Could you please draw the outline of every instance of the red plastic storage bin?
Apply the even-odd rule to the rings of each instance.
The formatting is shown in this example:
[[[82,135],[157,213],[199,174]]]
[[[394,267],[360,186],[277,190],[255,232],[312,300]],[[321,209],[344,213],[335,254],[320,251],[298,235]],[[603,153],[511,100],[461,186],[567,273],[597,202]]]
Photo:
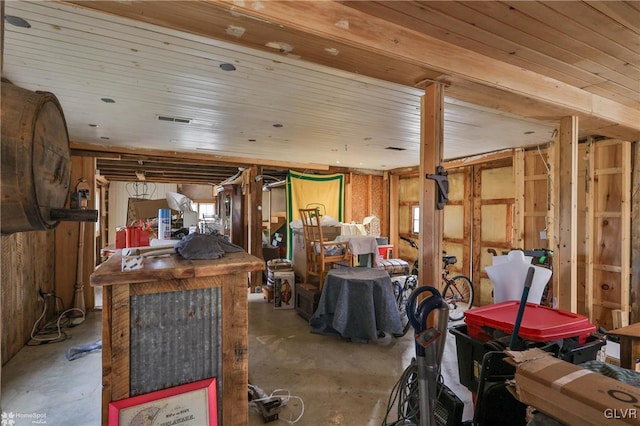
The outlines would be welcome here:
[[[541,342],[573,337],[578,337],[580,344],[584,343],[590,334],[595,331],[595,326],[591,324],[585,316],[566,311],[551,308],[535,304],[527,303],[525,307],[518,335],[522,339]],[[469,336],[475,339],[483,340],[485,333],[482,327],[488,327],[509,334],[513,331],[520,303],[519,301],[507,301],[500,303],[472,309],[465,312],[465,323],[467,324]]]

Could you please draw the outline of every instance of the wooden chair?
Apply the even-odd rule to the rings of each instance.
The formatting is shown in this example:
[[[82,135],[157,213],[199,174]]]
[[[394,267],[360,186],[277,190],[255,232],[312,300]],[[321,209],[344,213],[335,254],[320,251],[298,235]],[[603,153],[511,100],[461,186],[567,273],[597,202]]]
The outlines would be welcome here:
[[[322,290],[326,273],[330,269],[337,263],[347,266],[351,266],[351,258],[348,242],[326,241],[323,235],[321,220],[320,209],[316,207],[308,209],[299,209],[302,222],[305,240],[306,256],[306,265],[305,282],[309,282],[309,277],[314,276],[318,277],[320,290]]]

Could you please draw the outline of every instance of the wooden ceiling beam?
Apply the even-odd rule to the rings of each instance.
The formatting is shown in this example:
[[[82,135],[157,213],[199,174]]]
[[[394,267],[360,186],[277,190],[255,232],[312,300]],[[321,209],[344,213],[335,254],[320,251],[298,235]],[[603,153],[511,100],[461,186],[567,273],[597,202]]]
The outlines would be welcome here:
[[[136,170],[148,172],[172,171],[178,173],[193,174],[218,173],[222,172],[231,175],[237,172],[238,168],[227,167],[223,167],[212,165],[192,165],[174,164],[166,162],[162,163],[139,163],[127,161],[116,162],[99,160],[98,163],[101,169],[120,170]]]
[[[640,135],[640,112],[636,109],[526,69],[502,62],[361,12],[341,3],[330,1],[317,2],[289,1],[258,2],[254,1],[238,2],[234,0],[212,0],[208,2],[227,9],[230,13],[239,14],[272,24],[305,32],[326,39],[328,44],[332,41],[348,44],[367,52],[388,54],[390,61],[407,61],[474,82],[558,108],[567,115],[579,114],[602,119],[628,128]]]
[[[176,161],[188,159],[203,164],[208,162],[220,164],[243,165],[259,165],[276,168],[289,169],[302,169],[318,171],[325,171],[329,169],[328,165],[313,164],[283,161],[279,161],[256,158],[235,157],[202,153],[196,153],[128,148],[112,146],[97,145],[74,142],[70,142],[70,146],[73,156],[77,152],[81,152],[85,155],[93,151],[95,157],[101,157],[102,155],[125,154],[137,155],[171,159]]]

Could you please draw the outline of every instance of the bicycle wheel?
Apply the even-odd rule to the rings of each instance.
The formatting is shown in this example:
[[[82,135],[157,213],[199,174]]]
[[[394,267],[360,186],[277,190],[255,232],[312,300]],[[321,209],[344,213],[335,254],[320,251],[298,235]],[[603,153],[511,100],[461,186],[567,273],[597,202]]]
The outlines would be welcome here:
[[[408,319],[406,307],[407,301],[411,293],[417,286],[417,276],[411,275],[406,277],[404,284],[400,284],[399,280],[393,281],[394,287],[394,293],[396,297],[397,306],[400,314],[400,317],[403,328],[402,337],[406,334],[411,325]]]
[[[443,297],[449,308],[449,319],[453,321],[461,320],[464,316],[464,312],[472,307],[474,296],[474,291],[472,283],[468,277],[462,275],[458,275],[448,280],[448,281],[443,292]]]

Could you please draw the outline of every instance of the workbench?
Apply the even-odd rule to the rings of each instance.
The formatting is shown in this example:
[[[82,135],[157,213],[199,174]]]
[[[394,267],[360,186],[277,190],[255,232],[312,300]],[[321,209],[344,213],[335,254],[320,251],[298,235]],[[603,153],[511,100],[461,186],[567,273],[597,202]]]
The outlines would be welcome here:
[[[247,293],[249,273],[264,269],[264,261],[245,252],[229,253],[217,260],[187,260],[176,254],[154,258],[145,258],[143,269],[121,272],[121,255],[119,251],[97,268],[91,276],[91,286],[103,286],[102,349],[103,392],[102,397],[102,425],[107,426],[109,403],[135,396],[215,377],[217,381],[218,424],[229,426],[246,426],[248,422],[248,308]]]

